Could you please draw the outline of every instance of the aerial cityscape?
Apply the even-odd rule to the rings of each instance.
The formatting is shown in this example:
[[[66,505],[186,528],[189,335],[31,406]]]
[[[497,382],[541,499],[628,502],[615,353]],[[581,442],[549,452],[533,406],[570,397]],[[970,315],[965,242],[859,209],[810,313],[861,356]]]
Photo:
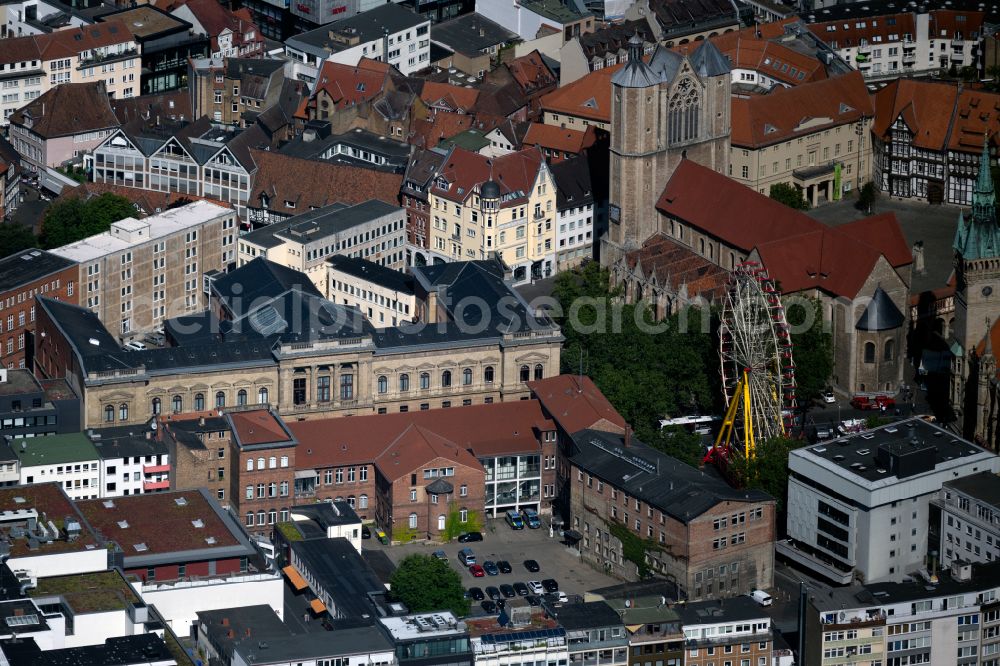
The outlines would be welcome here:
[[[1000,666],[1000,63],[1000,7],[981,0],[0,0],[0,666]]]

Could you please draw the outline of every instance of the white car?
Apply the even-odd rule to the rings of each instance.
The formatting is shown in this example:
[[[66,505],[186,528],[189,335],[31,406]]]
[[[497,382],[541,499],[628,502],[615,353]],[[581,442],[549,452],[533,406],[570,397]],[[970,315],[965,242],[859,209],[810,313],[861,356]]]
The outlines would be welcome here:
[[[538,595],[544,594],[545,590],[541,582],[536,580],[534,581],[528,581],[527,586],[532,593]]]
[[[134,340],[129,342],[124,345],[124,350],[138,351],[142,351],[146,349],[146,346],[143,342]]]
[[[836,403],[836,397],[831,389],[826,389],[822,394],[822,398],[824,403],[828,404],[832,404]]]
[[[773,602],[772,598],[769,594],[762,590],[757,589],[752,591],[749,596],[761,606],[771,606]]]

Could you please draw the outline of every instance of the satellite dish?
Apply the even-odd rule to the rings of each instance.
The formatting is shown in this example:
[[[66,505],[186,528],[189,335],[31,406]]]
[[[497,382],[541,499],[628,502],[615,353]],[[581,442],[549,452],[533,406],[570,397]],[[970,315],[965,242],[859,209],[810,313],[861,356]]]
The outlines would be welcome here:
[[[632,602],[630,599],[626,599],[625,602],[625,607],[627,608],[631,608],[632,604]]]

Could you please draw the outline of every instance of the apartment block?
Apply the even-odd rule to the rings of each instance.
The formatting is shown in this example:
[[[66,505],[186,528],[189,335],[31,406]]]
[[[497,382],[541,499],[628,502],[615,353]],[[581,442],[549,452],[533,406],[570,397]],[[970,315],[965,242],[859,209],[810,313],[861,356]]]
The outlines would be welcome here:
[[[200,58],[190,60],[188,79],[192,102],[192,114],[194,118],[209,117],[216,123],[246,127],[248,114],[254,119],[265,110],[278,103],[284,79],[282,60],[231,57],[227,58]]]
[[[78,300],[78,267],[75,261],[46,251],[32,249],[0,259],[0,364],[9,369],[31,367],[35,313],[35,296],[39,294],[76,304]]]
[[[498,255],[512,268],[515,282],[550,276],[556,269],[556,183],[539,149],[529,149],[491,159],[477,153],[455,148],[436,173],[429,191],[429,249],[434,256],[451,261],[483,259]]]
[[[404,209],[374,199],[354,206],[336,204],[308,211],[282,221],[265,226],[241,236],[238,241],[238,265],[242,266],[255,258],[260,257],[304,273],[322,295],[327,292],[327,259],[334,255],[363,259],[391,269],[402,269],[405,264],[406,223]]]
[[[985,471],[946,482],[931,505],[940,512],[931,516],[931,535],[939,537],[938,552],[942,566],[947,567],[954,561],[981,563],[1000,559],[1000,495],[997,491],[999,479],[996,474]]]
[[[232,434],[230,505],[235,515],[244,516],[244,524],[249,532],[269,537],[274,524],[288,520],[288,512],[292,504],[292,491],[295,480],[297,440],[288,430],[283,421],[266,408],[228,413],[225,417]]]
[[[171,490],[188,490],[203,488],[225,508],[230,507],[230,477],[233,473],[231,440],[232,432],[226,420],[215,411],[208,412],[164,413],[163,398],[157,396],[152,399],[153,415],[157,423],[157,436],[166,446],[174,468],[171,477]]]
[[[867,582],[898,581],[927,566],[929,550],[936,550],[939,545],[927,536],[931,501],[937,499],[944,483],[982,472],[1000,471],[1000,457],[920,418],[911,419],[796,450],[789,457],[788,540],[776,544],[779,553],[823,577],[843,585],[857,579]]]
[[[773,633],[770,615],[750,597],[743,596],[723,601],[717,600],[697,602],[674,607],[682,621],[685,640],[685,666],[705,666],[718,663],[740,664],[744,666],[770,666],[773,648]]]
[[[198,201],[141,220],[127,218],[114,223],[108,231],[53,250],[52,254],[76,263],[78,267],[77,283],[87,287],[80,294],[80,302],[95,312],[107,328],[124,340],[162,325],[167,318],[204,309],[207,303],[203,282],[204,274],[225,269],[231,234],[237,223],[236,211],[205,201]]]
[[[81,27],[71,27],[49,33],[4,39],[0,55],[0,78],[3,82],[0,97],[0,125],[6,125],[10,115],[24,104],[37,98],[52,87],[65,83],[89,83],[103,81],[109,96],[117,98],[131,97],[139,94],[140,65],[139,56],[139,44],[126,24],[118,20],[110,20],[103,23]]]
[[[335,255],[327,261],[327,285],[326,296],[328,300],[358,308],[375,327],[394,326],[400,323],[415,320],[416,300],[413,276],[360,258]]]

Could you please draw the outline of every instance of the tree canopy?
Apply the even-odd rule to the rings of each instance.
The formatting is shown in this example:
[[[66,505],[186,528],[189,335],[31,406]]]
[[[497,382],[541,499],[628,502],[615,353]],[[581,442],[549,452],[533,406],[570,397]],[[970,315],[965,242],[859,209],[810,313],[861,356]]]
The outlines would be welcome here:
[[[807,407],[818,398],[828,383],[833,371],[833,351],[832,336],[824,322],[821,303],[815,299],[804,300],[797,298],[786,305],[786,317],[792,331],[793,355],[797,387],[796,393],[799,405]]]
[[[469,611],[469,603],[465,596],[460,575],[445,562],[434,557],[418,554],[408,556],[401,561],[390,580],[392,596],[406,605],[410,612],[419,613],[435,611],[450,610],[458,616],[466,616]]]
[[[562,310],[559,321],[566,339],[562,351],[562,372],[579,374],[582,363],[584,371],[644,440],[653,440],[659,431],[658,421],[667,414],[674,415],[717,408],[720,398],[718,363],[714,338],[717,322],[708,309],[692,308],[668,317],[662,322],[655,322],[648,304],[623,304],[618,291],[609,289],[609,274],[594,261],[576,270],[562,273],[556,278],[553,293]],[[690,449],[686,441],[679,449]],[[656,440],[665,446],[671,442]]]
[[[802,190],[788,183],[777,183],[770,186],[769,197],[789,207],[799,210],[807,210],[811,207],[804,197]]]
[[[788,479],[788,460],[790,452],[807,443],[803,441],[789,438],[776,438],[757,443],[755,455],[751,460],[740,456],[731,461],[729,473],[741,487],[762,490],[775,498],[779,511],[783,509],[787,497]]]
[[[59,247],[108,230],[113,222],[135,215],[136,210],[133,204],[124,197],[110,193],[105,193],[86,201],[74,198],[55,203],[47,209],[42,224],[40,243],[45,248]]]
[[[26,249],[32,248],[37,246],[37,241],[34,235],[30,229],[22,224],[10,223],[0,224],[0,257],[5,257],[16,253]]]

